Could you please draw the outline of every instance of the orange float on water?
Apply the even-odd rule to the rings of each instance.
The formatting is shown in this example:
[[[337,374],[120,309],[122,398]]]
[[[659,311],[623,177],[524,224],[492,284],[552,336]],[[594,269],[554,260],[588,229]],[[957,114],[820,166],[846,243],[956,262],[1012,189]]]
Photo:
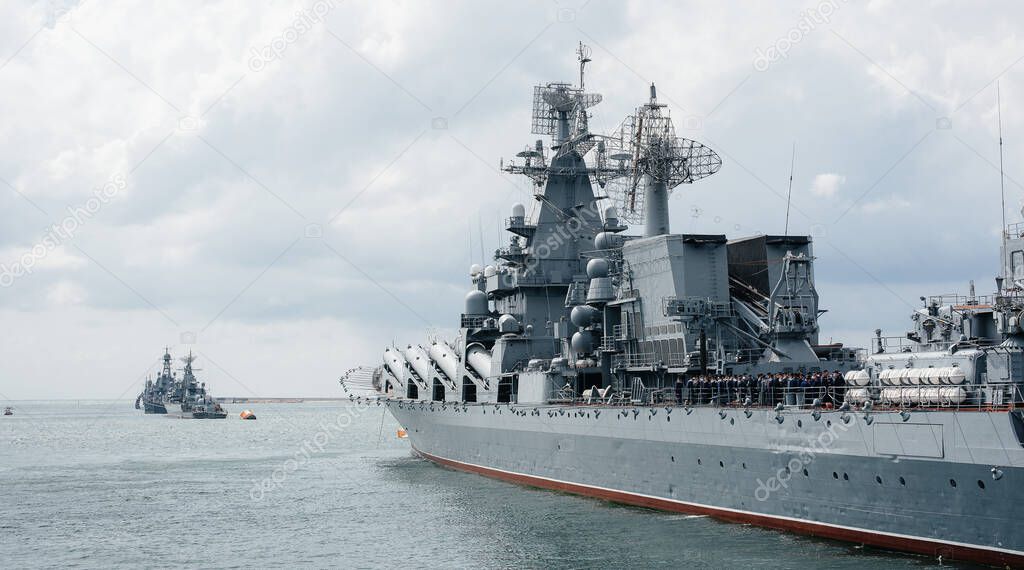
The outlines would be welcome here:
[[[249,410],[245,410],[240,413],[240,418],[244,420],[255,420],[256,416],[253,411]]]
[[[408,437],[406,430],[402,429],[398,429],[396,434],[399,439],[403,439]]]

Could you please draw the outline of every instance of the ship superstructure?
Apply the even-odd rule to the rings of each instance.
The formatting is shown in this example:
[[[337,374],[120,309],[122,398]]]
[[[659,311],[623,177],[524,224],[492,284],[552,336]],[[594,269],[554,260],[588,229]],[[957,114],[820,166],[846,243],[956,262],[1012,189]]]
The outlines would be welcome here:
[[[609,136],[589,132],[589,112],[602,98],[583,89],[588,52],[579,46],[580,84],[553,83],[535,87],[532,133],[551,136],[528,146],[506,170],[535,181],[533,212],[516,203],[506,223],[510,244],[496,251],[494,265],[472,267],[458,337],[387,348],[372,380],[418,453],[438,463],[507,480],[645,506],[692,513],[937,556],[996,564],[1024,564],[1024,528],[1016,524],[1015,506],[1024,496],[1024,416],[1019,410],[1024,369],[1024,226],[1009,226],[1003,238],[1003,266],[994,296],[930,296],[913,315],[914,330],[896,339],[877,334],[869,350],[819,342],[821,308],[814,283],[814,255],[810,236],[760,235],[731,240],[722,235],[671,233],[667,199],[674,188],[714,174],[722,164],[717,154],[700,143],[676,136],[668,111],[651,85],[648,99]],[[626,222],[643,224],[642,235],[629,235]]]
[[[226,412],[207,390],[205,382],[201,382],[196,378],[192,365],[196,358],[190,352],[188,356],[182,358],[184,369],[182,378],[178,387],[180,391],[180,416],[184,418],[197,419],[223,419],[228,416]]]
[[[184,363],[181,379],[172,369],[172,358],[168,349],[165,350],[162,360],[162,369],[156,379],[147,379],[143,392],[139,394],[135,402],[135,409],[143,409],[148,414],[166,414],[171,413],[185,418],[206,419],[218,419],[225,418],[227,414],[208,392],[205,383],[196,378],[192,364],[196,359],[190,352],[188,356],[181,359]]]
[[[166,414],[169,408],[180,402],[180,398],[176,375],[172,371],[172,359],[168,348],[165,348],[165,353],[162,358],[162,370],[155,379],[147,379],[143,392],[137,397],[135,404],[136,409],[143,409],[148,414]]]

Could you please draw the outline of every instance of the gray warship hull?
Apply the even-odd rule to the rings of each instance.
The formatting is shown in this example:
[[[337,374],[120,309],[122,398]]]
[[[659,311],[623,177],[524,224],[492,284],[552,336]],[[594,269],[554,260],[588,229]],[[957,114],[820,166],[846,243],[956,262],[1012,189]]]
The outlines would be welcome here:
[[[167,410],[166,406],[163,402],[149,401],[143,399],[143,405],[144,413],[149,414],[166,414]]]
[[[950,559],[969,560],[995,565],[1024,566],[1024,527],[1017,524],[1024,455],[1009,412],[920,412],[906,422],[896,412],[874,413],[870,426],[860,414],[849,414],[849,423],[844,423],[839,412],[823,412],[816,421],[812,412],[786,412],[780,424],[773,410],[711,409],[554,406],[434,405],[388,402],[392,414],[405,427],[414,450],[424,458],[449,467],[517,483],[657,509],[707,515],[726,520]]]
[[[224,419],[228,416],[226,412],[206,411],[181,411],[176,414],[177,417],[183,419]]]
[[[714,150],[675,135],[669,111],[651,85],[649,98],[610,135],[590,133],[587,121],[602,96],[584,91],[584,68],[590,53],[581,44],[579,86],[554,82],[534,87],[531,133],[552,136],[551,146],[538,139],[503,169],[533,179],[535,205],[514,204],[504,224],[510,239],[488,266],[472,265],[457,337],[385,348],[371,381],[421,456],[444,465],[510,481],[647,507],[686,512],[954,560],[1024,567],[1024,528],[1016,522],[1024,495],[1024,223],[1006,227],[1002,237],[1002,266],[993,295],[949,295],[922,297],[906,335],[883,337],[879,328],[869,350],[819,340],[825,315],[815,286],[813,236],[779,235],[728,236],[670,232],[667,200],[672,189],[713,175],[723,163]],[[643,223],[643,235],[630,235],[622,222]]]

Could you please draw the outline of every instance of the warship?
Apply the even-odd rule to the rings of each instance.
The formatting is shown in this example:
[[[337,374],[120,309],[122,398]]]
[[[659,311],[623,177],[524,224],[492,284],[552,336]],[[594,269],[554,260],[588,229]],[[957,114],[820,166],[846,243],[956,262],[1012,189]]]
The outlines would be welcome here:
[[[611,134],[590,133],[588,118],[601,96],[583,89],[588,50],[579,46],[579,84],[550,83],[533,88],[532,133],[552,138],[534,142],[503,169],[534,181],[532,213],[516,203],[504,224],[511,240],[485,268],[473,264],[457,337],[384,348],[382,362],[372,373],[377,396],[405,430],[414,453],[440,465],[516,483],[644,507],[698,515],[933,557],[1002,566],[1024,566],[1024,525],[1017,524],[1017,506],[1024,498],[1024,224],[1003,226],[1000,269],[993,294],[924,296],[907,335],[887,338],[878,331],[867,349],[821,342],[812,237],[801,235],[757,235],[739,238],[670,232],[668,198],[673,189],[716,173],[723,163],[712,149],[675,134],[668,108],[658,101],[656,90]],[[643,231],[629,234],[627,224],[639,224]]]
[[[180,410],[179,417],[190,419],[223,419],[227,417],[227,412],[214,399],[207,391],[205,382],[199,382],[195,375],[192,365],[196,358],[190,352],[188,356],[181,359],[185,364],[182,378],[177,387],[176,398],[180,400]]]
[[[165,353],[162,358],[163,364],[162,370],[155,380],[147,378],[144,389],[138,396],[135,402],[135,409],[144,409],[145,414],[167,414],[168,406],[178,403],[175,399],[177,380],[171,369],[172,358],[167,347]]]

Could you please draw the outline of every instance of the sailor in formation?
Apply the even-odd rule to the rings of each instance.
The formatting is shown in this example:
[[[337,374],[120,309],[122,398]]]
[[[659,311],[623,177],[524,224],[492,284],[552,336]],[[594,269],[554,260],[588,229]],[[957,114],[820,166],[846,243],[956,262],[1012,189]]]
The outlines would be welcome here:
[[[750,403],[754,405],[771,406],[780,404],[801,406],[811,404],[818,400],[824,406],[838,405],[842,403],[846,387],[843,375],[839,370],[807,373],[801,372],[770,374],[722,376],[706,375],[691,377],[684,382],[678,380],[675,386],[676,400],[680,402],[721,405]]]

